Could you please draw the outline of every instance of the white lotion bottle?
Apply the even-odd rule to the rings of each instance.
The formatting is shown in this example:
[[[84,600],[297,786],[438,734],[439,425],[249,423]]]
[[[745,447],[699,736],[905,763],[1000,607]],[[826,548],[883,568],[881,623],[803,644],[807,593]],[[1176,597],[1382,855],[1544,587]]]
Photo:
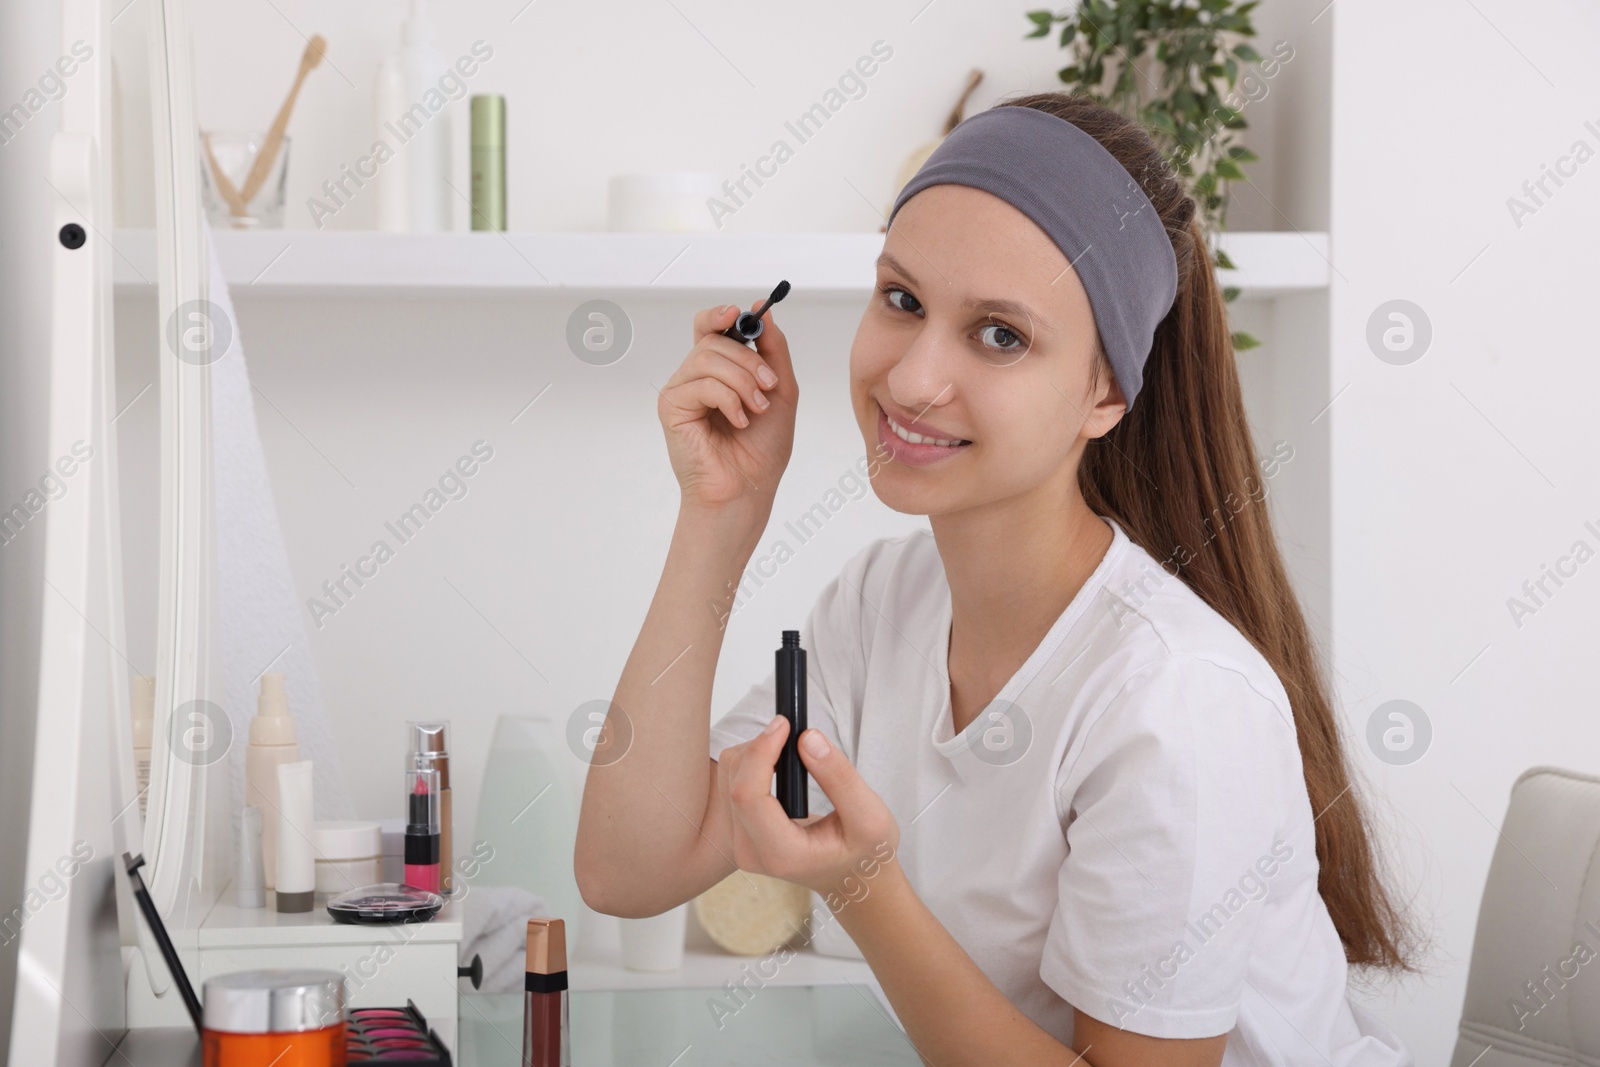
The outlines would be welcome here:
[[[288,711],[284,673],[274,672],[261,675],[257,715],[251,720],[246,758],[245,805],[260,808],[262,813],[262,847],[265,888],[275,888],[280,805],[277,769],[280,764],[293,763],[300,760],[295,723]]]
[[[277,834],[275,904],[278,913],[302,913],[312,910],[315,887],[315,860],[313,844],[313,761],[305,760],[280,764],[275,768],[279,784],[279,813]]]
[[[439,83],[448,66],[430,40],[431,29],[423,10],[423,0],[408,0],[408,17],[402,22],[400,51],[380,64],[375,92],[377,137],[395,151],[395,158],[381,164],[378,174],[378,229],[391,232],[442,232],[452,230],[452,193],[449,185],[450,163],[450,103]]]
[[[139,807],[141,818],[146,816],[150,778],[151,755],[155,690],[155,680],[153,676],[136,674],[132,677],[130,689],[130,705],[132,725],[132,742]]]

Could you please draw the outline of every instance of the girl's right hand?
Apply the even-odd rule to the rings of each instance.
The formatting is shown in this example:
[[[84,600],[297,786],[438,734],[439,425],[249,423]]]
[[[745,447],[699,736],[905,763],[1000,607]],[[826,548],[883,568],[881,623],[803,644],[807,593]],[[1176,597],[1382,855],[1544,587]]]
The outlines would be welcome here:
[[[798,393],[786,337],[773,319],[770,308],[763,317],[765,327],[753,349],[721,333],[732,325],[741,310],[736,306],[703,309],[694,317],[694,346],[658,396],[658,415],[665,431],[670,461],[680,485],[683,505],[716,509],[744,502],[768,509],[791,453]]]

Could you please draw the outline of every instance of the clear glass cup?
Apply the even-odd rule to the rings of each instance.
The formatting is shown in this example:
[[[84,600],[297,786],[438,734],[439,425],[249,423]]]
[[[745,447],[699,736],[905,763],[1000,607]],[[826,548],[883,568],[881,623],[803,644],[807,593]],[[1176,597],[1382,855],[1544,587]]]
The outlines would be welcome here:
[[[214,228],[251,229],[279,229],[283,224],[290,139],[284,136],[252,191],[249,180],[265,139],[265,134],[202,130],[200,150],[203,201],[208,220]]]

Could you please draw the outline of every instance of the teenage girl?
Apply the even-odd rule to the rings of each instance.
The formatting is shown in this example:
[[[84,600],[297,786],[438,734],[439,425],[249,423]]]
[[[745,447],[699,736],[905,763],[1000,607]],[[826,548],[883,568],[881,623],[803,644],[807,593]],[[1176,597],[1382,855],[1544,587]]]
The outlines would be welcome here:
[[[1395,1035],[1347,997],[1347,968],[1408,969],[1409,930],[1378,876],[1369,824],[1350,780],[1335,711],[1269,524],[1266,480],[1292,458],[1292,441],[1259,459],[1246,422],[1222,297],[1194,205],[1146,132],[1113,111],[1060,92],[1017,98],[965,120],[900,195],[850,356],[851,396],[879,499],[897,512],[928,515],[931,529],[867,545],[823,592],[805,622],[810,722],[798,745],[812,782],[812,818],[790,821],[770,790],[788,723],[775,715],[771,676],[711,727],[711,692],[729,603],[766,525],[792,445],[798,389],[787,339],[768,311],[754,351],[724,335],[740,308],[706,308],[694,318],[695,344],[657,402],[682,503],[662,577],[615,694],[608,741],[627,733],[625,758],[590,766],[574,862],[583,898],[600,912],[642,918],[684,903],[739,868],[812,888],[865,957],[919,1054],[934,1065],[1406,1065],[1413,1059]]]

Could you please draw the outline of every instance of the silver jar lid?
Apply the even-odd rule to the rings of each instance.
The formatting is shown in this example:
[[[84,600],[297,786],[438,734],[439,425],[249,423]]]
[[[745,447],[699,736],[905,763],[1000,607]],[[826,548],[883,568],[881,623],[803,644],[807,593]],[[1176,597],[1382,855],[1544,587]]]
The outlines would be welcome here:
[[[335,971],[311,969],[274,969],[229,973],[204,980],[202,1024],[208,1030],[231,1033],[278,1033],[311,1031],[336,1025],[344,1020],[345,999],[343,975]]]

